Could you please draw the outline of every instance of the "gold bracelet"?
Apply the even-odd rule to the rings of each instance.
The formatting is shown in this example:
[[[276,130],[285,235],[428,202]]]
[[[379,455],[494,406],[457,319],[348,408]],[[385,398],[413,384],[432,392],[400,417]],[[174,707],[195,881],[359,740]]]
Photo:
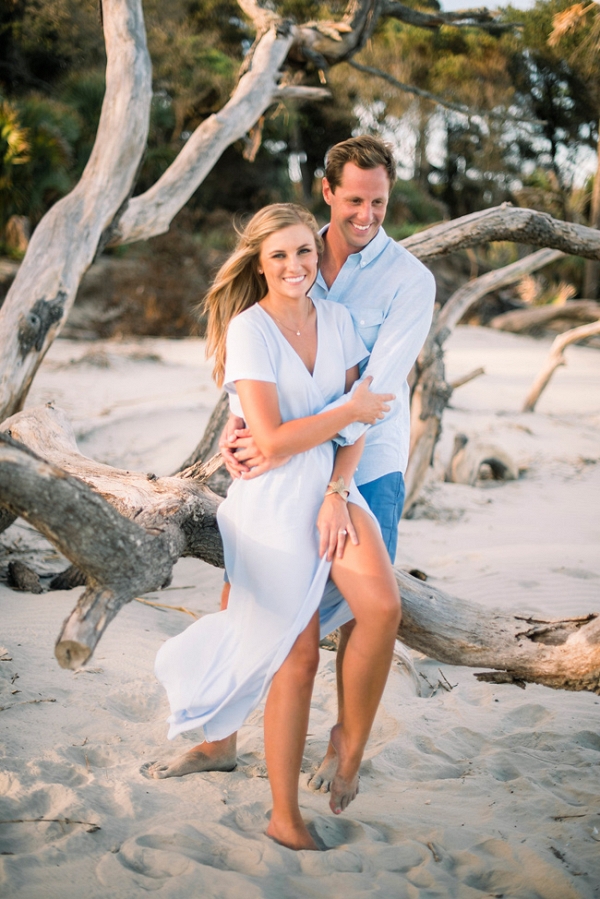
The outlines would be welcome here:
[[[341,475],[337,481],[331,481],[328,485],[328,489],[324,495],[327,496],[337,494],[346,502],[348,501],[350,491],[346,486],[343,478]]]

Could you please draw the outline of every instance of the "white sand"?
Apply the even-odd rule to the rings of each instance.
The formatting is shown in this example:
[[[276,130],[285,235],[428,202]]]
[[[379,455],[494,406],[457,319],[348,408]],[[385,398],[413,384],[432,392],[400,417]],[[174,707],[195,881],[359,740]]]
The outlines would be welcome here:
[[[133,898],[151,892],[170,899],[275,899],[325,897],[565,899],[600,896],[600,697],[530,686],[525,690],[477,683],[470,669],[454,668],[415,656],[417,669],[437,689],[433,693],[423,678],[422,697],[399,665],[394,666],[362,770],[360,796],[341,818],[329,814],[326,797],[301,788],[301,807],[332,851],[292,853],[264,837],[270,795],[264,767],[260,709],[242,730],[238,770],[163,781],[148,780],[138,772],[142,762],[173,756],[194,743],[194,734],[166,743],[166,700],[151,671],[159,643],[192,621],[184,614],[131,603],[111,625],[86,670],[62,671],[53,658],[53,642],[79,591],[31,595],[0,588],[3,627],[0,639],[0,724],[3,742],[0,776],[0,895],[25,899]],[[483,363],[488,373],[456,391],[418,518],[401,522],[398,565],[423,569],[441,589],[484,604],[555,614],[600,610],[600,352],[570,347],[567,368],[557,371],[533,416],[517,412],[549,344],[481,329],[459,328],[448,345],[448,376],[452,379]],[[53,399],[72,416],[84,453],[111,464],[166,474],[194,449],[216,398],[199,341],[150,340],[92,345],[58,340],[31,390],[30,405]],[[519,481],[476,488],[441,482],[456,430],[503,447],[524,471]],[[178,563],[171,588],[148,598],[203,613],[217,609],[221,573],[189,558]],[[322,651],[306,753],[306,772],[320,759],[335,712],[333,654]],[[0,537],[16,558],[31,540],[31,532],[19,522]],[[60,571],[61,561],[44,549],[26,557],[37,569]],[[440,689],[442,672],[454,689]]]

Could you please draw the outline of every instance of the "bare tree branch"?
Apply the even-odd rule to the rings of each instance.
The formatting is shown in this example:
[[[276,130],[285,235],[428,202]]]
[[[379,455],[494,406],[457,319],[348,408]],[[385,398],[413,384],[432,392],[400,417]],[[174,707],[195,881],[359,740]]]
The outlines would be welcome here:
[[[511,115],[510,113],[479,110],[462,104],[453,102],[430,92],[405,83],[401,82],[388,73],[377,68],[359,63],[352,58],[345,61],[355,69],[383,79],[399,90],[422,97],[444,107],[460,113],[468,117],[479,116],[479,117],[539,125],[544,124],[543,120],[525,118]]]
[[[0,420],[21,407],[37,368],[70,311],[82,276],[93,260],[101,236],[127,198],[146,145],[151,97],[151,67],[146,45],[141,0],[111,0],[105,4],[105,33],[107,56],[106,90],[95,144],[81,179],[73,191],[53,206],[35,230],[25,257],[0,311]]]
[[[568,345],[600,333],[600,320],[565,332],[554,339],[549,356],[542,369],[536,378],[528,394],[523,406],[522,412],[533,412],[543,391],[548,384],[556,368],[566,364],[566,359],[564,355],[564,351]]]
[[[555,219],[548,214],[525,208],[517,208],[505,203],[500,206],[490,208],[447,222],[432,226],[401,241],[401,245],[422,260],[432,258],[491,241],[506,240],[531,245],[558,249],[565,253],[600,260],[600,232],[592,228]]]
[[[510,23],[502,23],[498,21],[498,13],[491,12],[485,8],[467,9],[455,12],[445,12],[425,13],[414,9],[394,0],[382,0],[380,16],[395,18],[407,24],[423,28],[437,30],[444,25],[449,25],[460,28],[475,27],[489,32],[495,36],[520,26]]]
[[[197,128],[175,160],[149,190],[131,200],[120,220],[111,240],[111,245],[123,244],[149,238],[167,231],[173,218],[202,182],[227,147],[250,130],[261,115],[275,100],[281,68],[294,38],[291,31],[279,35],[272,28],[260,41],[255,50],[251,68],[241,79],[228,103],[217,113],[204,120]]]
[[[491,271],[467,283],[457,290],[443,306],[436,320],[434,328],[437,335],[446,330],[450,333],[466,312],[474,303],[492,291],[516,282],[524,276],[560,259],[564,255],[560,250],[542,249],[502,268]]]

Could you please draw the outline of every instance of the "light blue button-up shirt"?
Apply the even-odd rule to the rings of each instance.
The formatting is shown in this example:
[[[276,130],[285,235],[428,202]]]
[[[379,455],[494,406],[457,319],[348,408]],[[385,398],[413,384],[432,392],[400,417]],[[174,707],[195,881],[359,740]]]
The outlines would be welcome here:
[[[355,442],[367,431],[366,445],[355,476],[356,484],[367,483],[392,472],[405,472],[408,460],[410,429],[410,397],[407,378],[429,331],[435,296],[435,281],[430,271],[415,257],[394,241],[380,228],[373,240],[362,250],[348,257],[330,289],[319,272],[310,296],[343,303],[351,313],[355,326],[371,354],[360,376],[372,375],[372,391],[380,393],[394,393],[396,397],[391,410],[383,420],[372,426],[355,423],[344,429],[336,439],[342,445]]]

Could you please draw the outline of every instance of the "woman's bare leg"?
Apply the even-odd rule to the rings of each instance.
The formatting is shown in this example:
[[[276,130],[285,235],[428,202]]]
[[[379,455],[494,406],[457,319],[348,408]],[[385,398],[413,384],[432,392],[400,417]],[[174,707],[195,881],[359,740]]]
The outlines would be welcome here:
[[[301,817],[298,802],[298,783],[308,724],[313,685],[319,659],[319,618],[316,612],[308,626],[297,639],[289,655],[272,680],[265,708],[264,723],[266,760],[273,800],[273,809],[267,834],[278,842],[292,849],[318,849]]]
[[[376,526],[368,514],[355,505],[351,505],[350,513],[359,538],[359,546],[347,542],[342,559],[334,558],[331,577],[351,608],[356,624],[349,636],[342,663],[343,699],[343,711],[340,722],[332,728],[331,741],[338,757],[337,769],[331,785],[330,808],[337,814],[344,810],[358,792],[358,770],[390,669],[394,645],[401,614],[400,597],[389,558]]]

